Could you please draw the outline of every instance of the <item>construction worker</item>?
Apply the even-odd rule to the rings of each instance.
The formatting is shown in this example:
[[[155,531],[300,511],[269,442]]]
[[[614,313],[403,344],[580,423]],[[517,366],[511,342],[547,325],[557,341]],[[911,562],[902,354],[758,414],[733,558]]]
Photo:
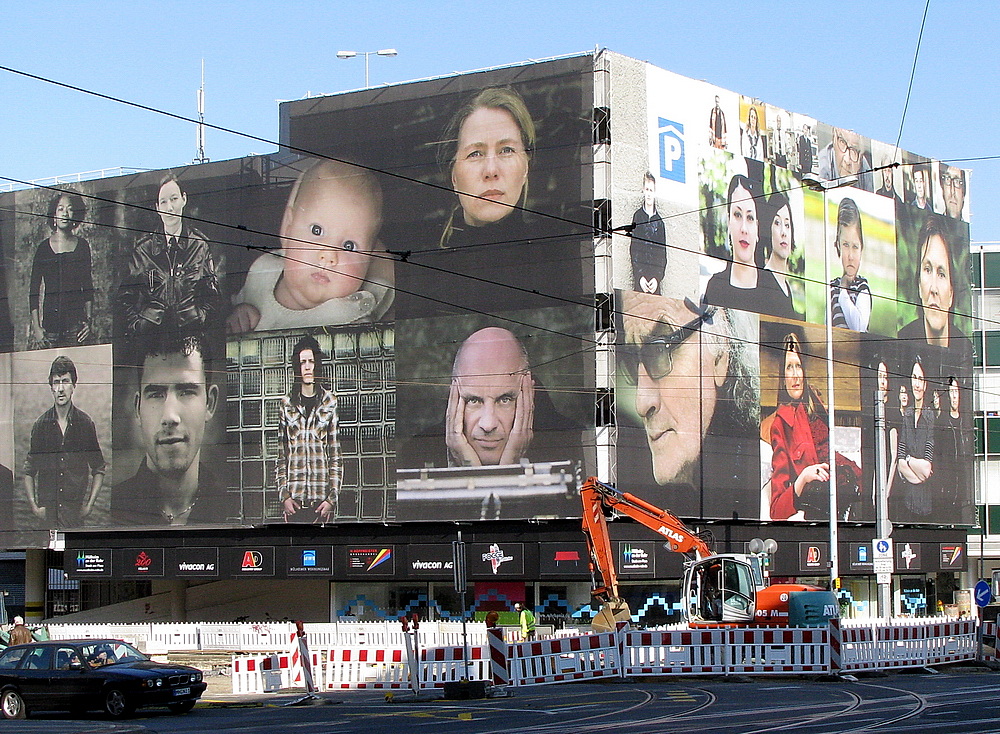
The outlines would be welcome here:
[[[519,602],[515,604],[515,609],[519,614],[519,621],[523,640],[535,640],[536,623],[535,614]]]

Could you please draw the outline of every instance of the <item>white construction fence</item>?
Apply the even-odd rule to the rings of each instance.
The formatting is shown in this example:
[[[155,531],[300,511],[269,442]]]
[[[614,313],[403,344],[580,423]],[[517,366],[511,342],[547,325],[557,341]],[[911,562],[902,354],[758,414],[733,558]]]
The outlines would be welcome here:
[[[569,629],[547,639],[519,642],[514,628],[487,630],[482,623],[467,623],[465,639],[461,623],[421,622],[419,630],[404,631],[399,623],[355,622],[305,625],[313,676],[317,690],[435,688],[455,680],[485,680],[497,685],[524,686],[622,676],[819,674],[929,666],[993,656],[997,625],[974,620],[933,617],[924,619],[836,620],[827,628],[754,628],[629,630],[626,626],[613,633],[576,633]],[[265,692],[304,686],[294,625],[287,623],[246,624],[50,625],[49,632],[54,639],[113,637],[129,640],[150,651],[232,650],[233,693]],[[988,655],[981,655],[980,630],[986,635]]]

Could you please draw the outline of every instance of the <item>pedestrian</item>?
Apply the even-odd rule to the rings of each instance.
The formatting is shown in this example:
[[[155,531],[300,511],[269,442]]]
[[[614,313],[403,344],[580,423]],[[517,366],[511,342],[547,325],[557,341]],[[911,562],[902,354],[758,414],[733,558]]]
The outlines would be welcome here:
[[[523,640],[535,640],[536,623],[535,616],[531,610],[518,601],[515,605],[515,609],[519,614],[519,621]]]
[[[497,626],[499,619],[499,614],[496,610],[492,610],[486,613],[485,619],[485,623],[487,628],[494,628]]]
[[[22,616],[15,616],[13,620],[13,625],[10,631],[10,645],[28,644],[34,640],[31,632],[25,625]]]

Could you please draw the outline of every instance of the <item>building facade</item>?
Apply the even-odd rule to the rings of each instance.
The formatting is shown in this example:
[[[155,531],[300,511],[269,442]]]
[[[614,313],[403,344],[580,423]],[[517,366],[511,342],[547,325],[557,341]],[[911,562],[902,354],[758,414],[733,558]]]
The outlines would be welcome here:
[[[894,611],[916,615],[961,600],[968,528],[974,525],[972,373],[973,349],[966,172],[744,96],[606,51],[281,104],[281,149],[274,154],[0,195],[9,320],[0,367],[8,376],[9,445],[0,454],[11,468],[0,542],[27,552],[26,610],[36,618],[75,609],[93,618],[394,618],[407,610],[452,619],[463,607],[453,588],[452,541],[464,534],[471,591],[466,605],[478,615],[525,600],[554,623],[584,623],[590,618],[589,573],[576,489],[584,476],[597,475],[713,533],[718,551],[743,551],[753,537],[775,538],[771,577],[837,584],[851,613],[874,612],[873,538],[879,497],[885,494],[895,550]],[[631,523],[613,523],[628,599],[639,624],[678,620],[680,560]],[[51,574],[42,549],[62,551],[62,574]],[[874,426],[878,404],[887,416],[884,432]]]

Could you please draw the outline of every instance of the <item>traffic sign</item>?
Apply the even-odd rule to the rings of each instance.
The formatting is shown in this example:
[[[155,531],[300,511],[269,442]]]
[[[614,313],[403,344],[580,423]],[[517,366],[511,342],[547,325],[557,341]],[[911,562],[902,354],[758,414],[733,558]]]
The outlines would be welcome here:
[[[877,538],[872,541],[873,556],[873,571],[877,574],[891,574],[894,570],[894,565],[893,544],[891,538]]]
[[[989,583],[984,580],[980,580],[974,588],[974,595],[977,606],[984,607],[988,605],[992,599],[992,591]]]

